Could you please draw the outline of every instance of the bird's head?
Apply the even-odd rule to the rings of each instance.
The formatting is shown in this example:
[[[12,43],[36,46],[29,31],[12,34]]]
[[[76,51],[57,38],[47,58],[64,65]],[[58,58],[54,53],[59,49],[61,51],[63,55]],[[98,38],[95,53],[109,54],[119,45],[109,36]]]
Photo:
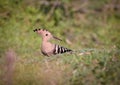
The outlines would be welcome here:
[[[48,31],[44,29],[37,29],[33,30],[33,31],[38,33],[42,38],[44,41],[48,41],[53,38],[58,40],[62,41],[62,40],[54,36]]]

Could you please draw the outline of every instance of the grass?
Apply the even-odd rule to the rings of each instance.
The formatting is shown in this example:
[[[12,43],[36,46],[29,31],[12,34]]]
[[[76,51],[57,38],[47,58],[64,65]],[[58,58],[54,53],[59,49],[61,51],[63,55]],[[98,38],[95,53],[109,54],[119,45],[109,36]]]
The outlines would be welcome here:
[[[120,35],[119,31],[120,31],[119,25],[120,21],[120,17],[116,11],[110,15],[106,13],[102,13],[96,14],[97,13],[77,14],[73,14],[70,18],[66,18],[60,14],[61,12],[60,8],[57,12],[54,17],[52,16],[50,20],[47,20],[46,15],[40,10],[38,4],[37,6],[33,5],[37,2],[27,4],[28,1],[11,1],[5,0],[7,1],[0,0],[0,5],[2,9],[0,9],[0,85],[38,85],[49,85],[47,84],[54,85],[120,85],[119,77],[120,79],[120,49],[119,51],[120,45]],[[56,36],[60,37],[64,41],[62,42],[52,41],[54,42],[77,51],[75,54],[67,54],[52,56],[50,58],[46,57],[41,54],[40,49],[41,38],[32,30],[37,27],[44,27],[50,31]],[[94,50],[89,53],[84,55],[80,55],[80,52],[88,51],[92,49]],[[65,2],[69,4],[70,1]],[[94,9],[96,6],[91,8]],[[93,2],[99,4],[96,2],[92,1]],[[57,21],[57,26],[56,24]]]

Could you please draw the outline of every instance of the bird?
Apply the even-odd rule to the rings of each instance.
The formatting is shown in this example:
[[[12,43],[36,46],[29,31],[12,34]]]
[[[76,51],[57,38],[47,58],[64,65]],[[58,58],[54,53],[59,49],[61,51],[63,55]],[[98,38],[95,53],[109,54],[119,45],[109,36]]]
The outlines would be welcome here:
[[[52,35],[52,33],[45,29],[34,29],[33,31],[40,35],[42,39],[41,47],[41,51],[43,55],[48,56],[48,57],[53,55],[60,54],[68,52],[72,52],[72,50],[65,47],[61,46],[57,44],[51,43],[50,41],[51,39],[55,39],[61,41],[63,41],[61,39]]]

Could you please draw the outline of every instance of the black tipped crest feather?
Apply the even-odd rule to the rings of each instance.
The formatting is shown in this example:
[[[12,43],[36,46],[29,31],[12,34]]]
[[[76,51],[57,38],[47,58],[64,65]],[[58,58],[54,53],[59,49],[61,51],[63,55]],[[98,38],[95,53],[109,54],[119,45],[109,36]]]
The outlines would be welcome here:
[[[45,29],[34,29],[33,31],[35,32],[39,30],[48,31]]]
[[[38,30],[36,29],[32,31],[36,32]]]

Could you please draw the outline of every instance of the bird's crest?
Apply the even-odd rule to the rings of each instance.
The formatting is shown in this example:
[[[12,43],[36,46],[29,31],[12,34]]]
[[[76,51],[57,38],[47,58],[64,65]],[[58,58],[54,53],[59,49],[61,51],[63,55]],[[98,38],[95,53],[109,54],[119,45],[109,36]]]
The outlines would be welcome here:
[[[52,38],[62,41],[62,40],[52,35],[48,30],[44,29],[35,29],[32,31],[36,32],[41,35],[43,39],[51,40],[50,39]]]

